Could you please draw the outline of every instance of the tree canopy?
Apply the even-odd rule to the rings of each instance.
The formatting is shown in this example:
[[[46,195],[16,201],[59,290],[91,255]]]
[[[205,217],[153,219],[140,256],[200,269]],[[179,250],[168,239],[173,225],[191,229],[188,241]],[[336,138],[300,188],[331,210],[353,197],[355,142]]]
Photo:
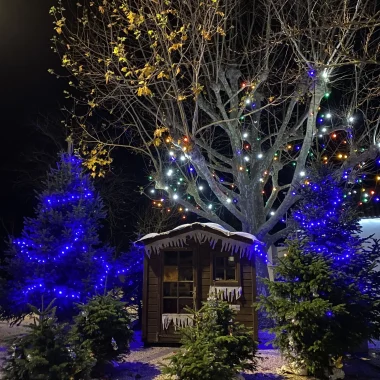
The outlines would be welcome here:
[[[273,233],[274,227],[278,225],[298,198],[295,190],[300,181],[307,179],[309,163],[315,159],[334,164],[338,174],[354,181],[359,172],[369,170],[373,159],[377,157],[379,140],[378,75],[379,51],[378,47],[380,15],[376,2],[365,0],[251,0],[181,0],[79,0],[74,7],[60,0],[50,11],[54,18],[53,48],[61,57],[62,66],[69,72],[69,85],[73,88],[65,94],[73,101],[67,111],[73,116],[67,125],[94,175],[102,175],[111,161],[113,148],[126,148],[144,156],[147,167],[147,193],[155,202],[156,207],[171,209],[173,204],[232,230],[239,229],[252,233],[269,244],[287,232]]]

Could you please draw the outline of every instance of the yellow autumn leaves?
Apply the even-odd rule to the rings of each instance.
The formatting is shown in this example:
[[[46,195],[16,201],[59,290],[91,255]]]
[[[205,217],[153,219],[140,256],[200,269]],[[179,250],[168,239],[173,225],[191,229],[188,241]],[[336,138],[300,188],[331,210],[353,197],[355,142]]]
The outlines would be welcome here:
[[[104,168],[112,163],[112,159],[109,155],[109,152],[104,148],[103,144],[99,144],[90,150],[89,151],[87,146],[82,146],[82,153],[85,158],[83,164],[87,169],[91,171],[91,175],[93,178],[97,176],[104,177],[106,172]]]
[[[153,139],[151,143],[155,146],[157,147],[161,145],[163,139],[163,135],[165,134],[169,134],[169,129],[166,127],[157,127],[154,133]],[[168,136],[167,138],[166,136],[166,141],[169,142],[172,140],[170,136]]]
[[[153,94],[152,92],[146,84],[144,85],[143,86],[138,88],[137,91],[137,95],[140,96],[152,96]]]

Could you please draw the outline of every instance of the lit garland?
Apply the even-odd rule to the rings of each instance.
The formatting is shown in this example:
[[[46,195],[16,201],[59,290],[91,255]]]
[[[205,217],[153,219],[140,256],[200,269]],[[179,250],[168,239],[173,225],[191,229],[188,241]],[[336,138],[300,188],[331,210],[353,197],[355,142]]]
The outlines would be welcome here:
[[[326,175],[323,179],[319,178],[317,179],[309,180],[307,184],[303,184],[299,192],[304,197],[304,201],[293,211],[293,217],[297,224],[299,238],[307,237],[306,250],[327,255],[338,261],[347,261],[361,244],[361,240],[358,234],[359,228],[356,222],[350,224],[350,205],[352,201],[351,197],[345,193],[340,182],[335,180],[330,175]],[[341,228],[344,224],[348,228]]]
[[[199,197],[203,204],[199,204],[190,196],[185,196],[187,183],[191,181],[197,181],[197,173],[191,162],[192,141],[186,135],[179,139],[175,139],[168,135],[168,130],[164,130],[167,136],[162,138],[168,150],[168,167],[165,173],[166,185],[164,190],[172,195],[164,198],[159,191],[159,198],[152,199],[152,206],[171,212],[175,210],[185,214],[188,210],[180,207],[173,207],[173,203],[177,203],[182,199],[191,203],[194,208],[215,212],[221,205],[216,200],[212,190],[208,188],[207,182],[198,182],[196,185],[199,191]],[[349,159],[349,143],[353,137],[353,126],[358,120],[353,113],[349,113],[344,119],[346,130],[338,131],[333,129],[337,118],[330,109],[322,110],[320,105],[316,121],[317,133],[315,134],[317,146],[322,149],[322,162],[326,164],[344,161]],[[260,151],[252,152],[250,126],[259,121],[250,119],[248,128],[245,122],[249,114],[257,107],[254,90],[257,83],[242,82],[241,87],[242,93],[240,105],[243,113],[240,117],[241,131],[241,148],[236,151],[236,157],[242,156],[236,168],[237,174],[244,173],[249,176],[253,160],[262,160],[267,152],[261,147]],[[273,162],[281,162],[283,153],[286,153],[290,162],[284,166],[296,167],[297,153],[303,148],[301,143],[286,144],[286,145],[274,154],[272,158]],[[308,68],[307,73],[312,80],[322,80],[325,84],[324,103],[330,98],[331,92],[328,88],[330,72],[326,69],[319,73],[315,68]],[[226,186],[226,205],[239,203],[237,197],[231,196],[231,192],[235,191],[236,187],[232,178],[228,178],[226,185],[223,178],[219,178],[219,173],[214,173],[213,177]],[[264,204],[274,190],[268,175],[269,167],[259,180],[263,185],[262,193]],[[372,200],[378,202],[380,198],[375,189],[366,189],[364,194],[369,194],[359,200],[358,205],[360,206]],[[307,170],[299,170],[299,178],[308,178]],[[267,101],[272,104],[277,100],[272,95]],[[364,179],[360,177],[356,179],[356,184],[361,184]],[[155,193],[154,183],[152,183],[151,195]],[[359,164],[357,169],[362,169],[366,163]],[[273,210],[269,212],[268,217],[274,216]],[[314,156],[314,152],[309,152],[310,158]],[[377,180],[370,183],[377,186]],[[332,153],[326,154],[329,147]],[[260,141],[262,137],[257,137],[256,141]],[[364,148],[360,148],[360,152],[364,152]],[[376,172],[375,179],[380,174]],[[148,178],[153,181],[152,175]],[[186,215],[182,217],[186,220]],[[160,137],[162,132],[160,128]]]
[[[26,219],[21,238],[13,240],[12,246],[16,254],[15,261],[23,264],[19,268],[20,273],[15,273],[19,278],[19,283],[23,285],[22,289],[13,290],[19,294],[13,296],[22,304],[40,302],[42,294],[46,302],[57,297],[57,304],[61,307],[71,306],[73,302],[84,302],[89,297],[112,287],[119,275],[126,275],[142,268],[142,258],[136,257],[133,263],[127,267],[112,260],[113,251],[109,246],[102,247],[98,235],[101,221],[105,216],[101,199],[95,192],[89,175],[84,174],[82,162],[79,158],[63,154],[57,168],[50,171],[45,185],[46,189],[38,198],[39,203],[36,209],[36,217]]]

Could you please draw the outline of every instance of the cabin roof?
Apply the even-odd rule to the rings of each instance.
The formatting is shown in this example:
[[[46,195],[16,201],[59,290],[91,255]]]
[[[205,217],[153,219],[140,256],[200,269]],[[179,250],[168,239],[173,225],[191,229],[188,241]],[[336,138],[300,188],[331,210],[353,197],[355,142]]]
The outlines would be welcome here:
[[[253,243],[259,240],[253,235],[248,233],[242,232],[233,232],[229,231],[220,225],[215,223],[204,223],[196,222],[191,224],[184,224],[177,227],[171,230],[160,233],[151,233],[146,235],[136,242],[146,244],[158,240],[162,238],[165,238],[193,230],[197,229],[212,232],[217,232],[229,237],[244,241],[248,243]]]
[[[232,232],[217,224],[213,223],[204,223],[196,222],[194,223],[181,225],[169,231],[158,233],[150,233],[140,239],[135,243],[145,246],[145,252],[149,255],[153,252],[159,253],[159,250],[168,247],[185,247],[187,238],[193,238],[199,243],[205,243],[207,240],[213,248],[220,240],[222,243],[222,249],[234,253],[240,252],[240,255],[246,255],[250,256],[255,252],[259,252],[264,246],[254,235],[243,232]]]

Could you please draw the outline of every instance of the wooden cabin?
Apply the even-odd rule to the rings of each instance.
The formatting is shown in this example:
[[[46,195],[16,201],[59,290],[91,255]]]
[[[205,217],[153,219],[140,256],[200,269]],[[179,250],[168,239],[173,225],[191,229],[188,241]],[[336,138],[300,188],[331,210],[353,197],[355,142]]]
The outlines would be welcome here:
[[[192,323],[191,319],[185,310],[186,306],[193,308],[200,308],[203,301],[206,301],[210,293],[227,301],[236,312],[238,321],[253,329],[255,339],[257,336],[257,314],[252,305],[256,298],[256,279],[255,256],[258,252],[262,252],[263,245],[252,235],[239,232],[230,232],[217,224],[209,223],[195,223],[180,226],[168,232],[157,234],[149,234],[139,240],[138,244],[143,244],[145,249],[143,288],[142,338],[145,344],[164,343],[179,343],[178,328]]]

